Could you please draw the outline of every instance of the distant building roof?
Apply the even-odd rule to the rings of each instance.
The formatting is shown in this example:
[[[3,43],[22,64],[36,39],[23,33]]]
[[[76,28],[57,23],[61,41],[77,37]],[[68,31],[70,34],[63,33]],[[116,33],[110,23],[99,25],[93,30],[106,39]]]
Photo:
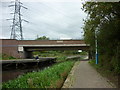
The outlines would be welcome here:
[[[71,40],[73,38],[60,38],[60,40]]]

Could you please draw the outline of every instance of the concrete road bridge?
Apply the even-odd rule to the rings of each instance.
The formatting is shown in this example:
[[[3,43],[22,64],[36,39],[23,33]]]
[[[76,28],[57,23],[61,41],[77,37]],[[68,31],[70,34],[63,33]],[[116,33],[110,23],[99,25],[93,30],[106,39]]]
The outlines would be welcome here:
[[[31,58],[33,57],[32,52],[34,51],[53,50],[82,50],[89,51],[90,45],[85,43],[85,41],[83,40],[23,40],[7,39],[0,39],[0,53],[5,54],[16,57],[17,58]]]

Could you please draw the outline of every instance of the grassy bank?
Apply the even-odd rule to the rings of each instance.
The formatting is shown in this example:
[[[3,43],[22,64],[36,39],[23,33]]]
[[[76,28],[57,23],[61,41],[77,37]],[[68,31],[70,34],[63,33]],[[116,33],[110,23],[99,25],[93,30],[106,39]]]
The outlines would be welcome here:
[[[88,62],[100,73],[103,77],[109,78],[107,79],[109,80],[114,84],[115,84],[117,88],[118,86],[118,77],[119,75],[112,71],[111,71],[108,69],[104,67],[99,64],[95,64],[95,60],[92,60]]]
[[[31,72],[21,76],[14,80],[11,80],[7,82],[2,84],[2,88],[60,88],[62,85],[69,72],[74,64],[75,61],[65,61],[65,62],[57,64],[49,68],[44,69],[43,71],[37,72]]]
[[[0,54],[0,60],[6,60],[17,59],[15,58],[12,56],[11,56],[4,54]]]
[[[67,57],[67,56],[80,55],[80,53],[78,51],[74,50],[72,51],[37,51],[33,52],[34,58],[35,56],[44,57],[56,57],[58,59],[56,60],[57,62],[64,61]]]

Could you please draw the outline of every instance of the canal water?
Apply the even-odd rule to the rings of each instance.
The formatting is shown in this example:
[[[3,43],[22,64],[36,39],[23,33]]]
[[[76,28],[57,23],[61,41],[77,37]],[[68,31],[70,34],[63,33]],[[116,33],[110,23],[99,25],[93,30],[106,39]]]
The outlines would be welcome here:
[[[6,82],[10,80],[12,80],[20,76],[21,75],[25,74],[29,72],[35,72],[43,70],[44,68],[52,66],[54,63],[55,65],[55,62],[53,63],[46,62],[48,63],[45,62],[44,62],[37,64],[33,63],[35,64],[31,63],[23,65],[18,65],[17,69],[15,66],[15,64],[13,64],[7,67],[3,67],[2,70],[2,82]]]

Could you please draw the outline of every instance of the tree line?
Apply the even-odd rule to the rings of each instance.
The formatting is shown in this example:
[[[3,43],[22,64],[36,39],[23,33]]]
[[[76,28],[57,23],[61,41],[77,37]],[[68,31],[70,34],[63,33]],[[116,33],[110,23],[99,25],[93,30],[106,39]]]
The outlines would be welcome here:
[[[86,20],[84,20],[84,28],[83,26],[84,33],[84,37],[85,41],[91,45],[91,50],[92,56],[95,56],[95,39],[96,39],[97,39],[98,43],[99,62],[99,65],[104,68],[117,74],[120,74],[120,65],[119,61],[120,57],[120,2],[85,2],[82,9],[88,14],[88,16]],[[94,37],[96,33],[97,38]]]

